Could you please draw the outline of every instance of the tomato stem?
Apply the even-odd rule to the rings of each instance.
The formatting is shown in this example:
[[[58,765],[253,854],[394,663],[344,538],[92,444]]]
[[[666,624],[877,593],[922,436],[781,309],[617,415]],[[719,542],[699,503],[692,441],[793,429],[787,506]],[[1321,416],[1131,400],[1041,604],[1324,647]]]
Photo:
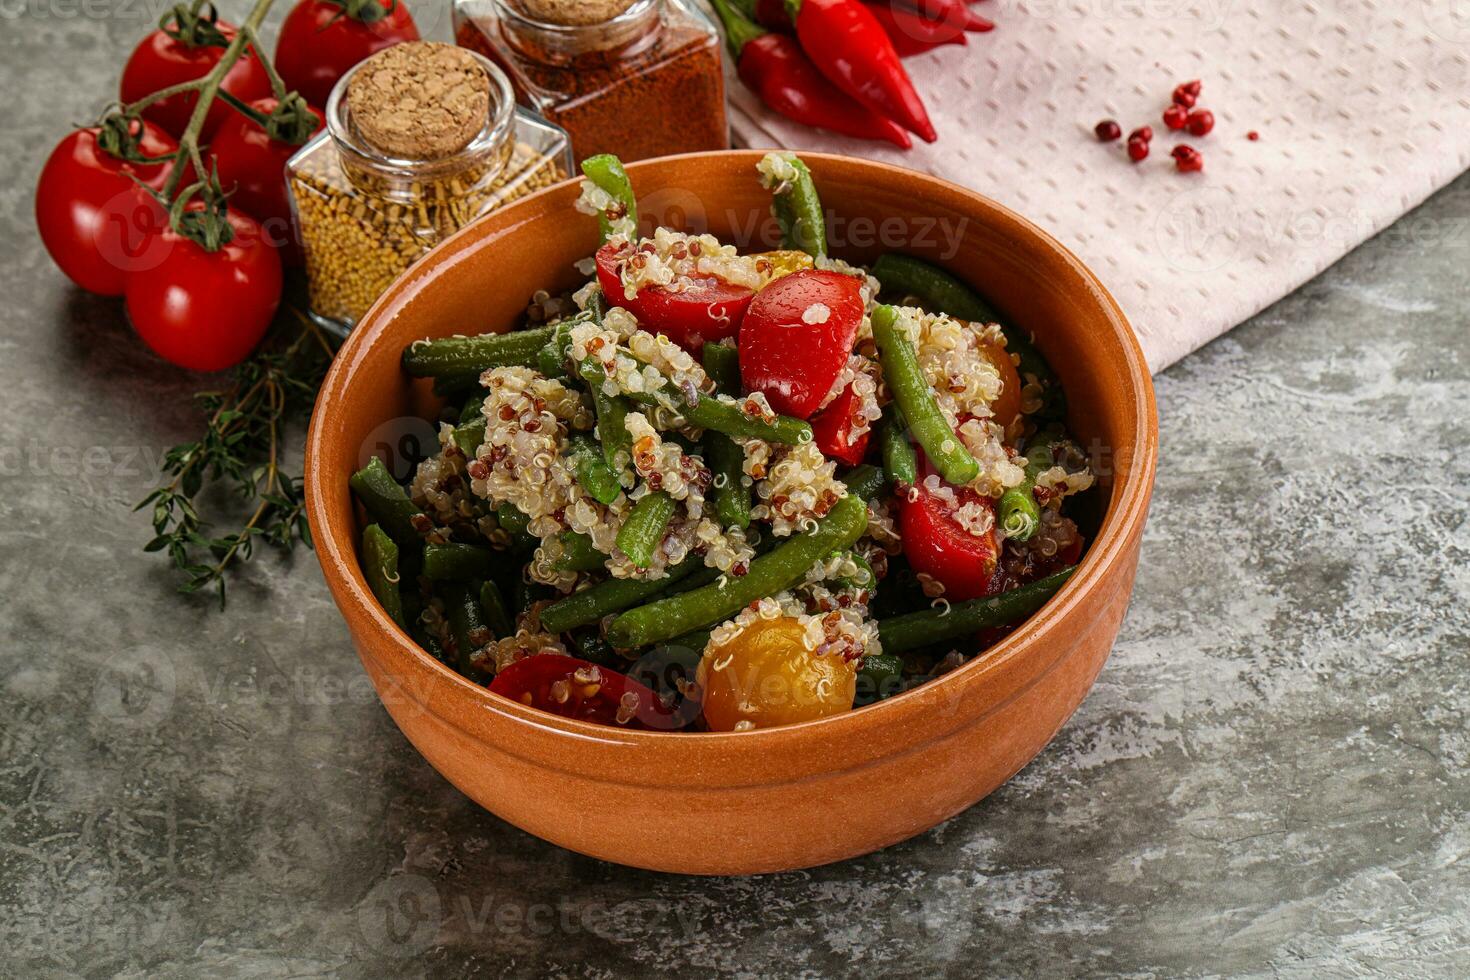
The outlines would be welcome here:
[[[211,70],[200,78],[170,86],[125,107],[122,111],[126,117],[137,117],[145,107],[172,96],[196,91],[197,100],[173,158],[173,168],[157,197],[169,210],[171,228],[213,252],[230,240],[231,232],[223,196],[218,194],[217,182],[207,176],[199,143],[205,122],[216,97],[265,127],[269,119],[222,89],[223,80],[247,50],[259,48],[257,31],[275,0],[258,0]],[[181,34],[170,34],[187,44],[197,43],[199,33],[192,28],[204,23],[223,41],[224,37],[215,27],[214,7],[205,0],[195,0],[189,8],[179,5],[160,23],[164,30],[169,19],[177,21]],[[267,59],[261,56],[278,95],[284,95],[283,85]],[[187,200],[202,192],[206,206],[202,209],[187,210]],[[189,163],[198,181],[179,193]],[[210,13],[201,19],[200,11],[207,6]]]

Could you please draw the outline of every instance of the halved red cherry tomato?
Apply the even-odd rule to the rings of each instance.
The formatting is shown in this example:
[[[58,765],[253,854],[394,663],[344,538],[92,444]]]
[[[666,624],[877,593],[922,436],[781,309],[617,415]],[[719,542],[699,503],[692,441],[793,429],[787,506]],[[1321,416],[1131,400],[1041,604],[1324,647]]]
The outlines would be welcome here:
[[[626,298],[619,271],[621,262],[635,254],[626,245],[619,247],[609,242],[595,254],[598,280],[609,303],[630,311],[647,331],[663,334],[684,349],[698,356],[705,342],[718,342],[737,333],[755,294],[753,290],[713,277],[695,279],[688,288],[675,291],[659,286],[645,286],[630,300]]]
[[[210,153],[217,167],[220,184],[224,191],[231,194],[230,204],[256,219],[271,243],[281,249],[282,260],[289,265],[301,265],[302,257],[293,226],[284,173],[285,162],[300,149],[300,145],[272,139],[258,123],[242,114],[236,113],[222,124],[210,147]],[[251,106],[269,117],[280,103],[274,98],[252,100]],[[316,120],[316,133],[323,128],[324,122],[319,111],[312,107],[310,111]]]
[[[168,228],[158,238],[167,247],[164,257],[150,274],[130,276],[125,289],[126,310],[133,327],[148,346],[171,363],[197,371],[215,371],[234,366],[251,353],[271,323],[281,297],[282,271],[277,251],[264,240],[258,223],[242,213],[230,212],[228,219],[234,234],[230,241],[213,253]]]
[[[982,537],[972,534],[951,516],[956,508],[974,502],[993,511],[995,503],[967,488],[954,488],[959,502],[953,505],[933,494],[922,483],[909,494],[900,494],[900,526],[904,553],[914,571],[927,574],[945,586],[945,597],[955,602],[987,595],[996,571],[1001,541],[994,527]]]
[[[324,106],[334,85],[348,70],[367,57],[397,43],[420,40],[420,35],[406,4],[401,0],[301,0],[287,14],[282,24],[275,52],[274,63],[286,86],[299,92],[313,105]]]
[[[682,726],[685,722],[668,709],[652,690],[620,673],[578,658],[543,652],[518,661],[498,673],[489,685],[491,692],[563,717],[623,728],[668,730]],[[636,695],[636,704],[630,704],[631,714],[624,710],[627,721],[618,721],[625,695]]]
[[[862,462],[871,436],[871,428],[865,429],[855,439],[852,434],[855,427],[854,417],[860,405],[860,399],[850,384],[837,398],[813,417],[811,423],[816,446],[825,455],[842,461],[850,465],[856,465]]]
[[[832,388],[849,357],[864,311],[859,279],[836,272],[815,269],[798,271],[766,285],[751,303],[740,329],[739,348],[742,382],[747,390],[763,392],[775,411],[805,419],[813,413]]]
[[[151,247],[167,222],[163,207],[137,183],[157,191],[162,188],[172,168],[172,163],[142,164],[129,162],[109,153],[99,143],[100,126],[73,131],[55,147],[43,168],[36,188],[36,219],[42,242],[60,269],[81,288],[105,296],[122,296],[129,272],[151,269],[162,255]],[[132,125],[142,156],[162,157],[178,150],[175,141],[152,123],[144,121]]]
[[[136,47],[122,72],[119,97],[125,103],[132,103],[162,89],[203,76],[215,66],[224,52],[223,45],[209,44],[189,45],[160,29],[150,33]],[[230,68],[221,85],[223,90],[245,102],[272,95],[272,88],[266,70],[252,48]],[[145,108],[142,114],[176,138],[183,134],[197,102],[197,92],[185,92],[159,101]],[[222,101],[216,101],[208,111],[200,139],[206,142],[233,110]],[[235,36],[236,28],[222,20],[213,25],[226,41]]]

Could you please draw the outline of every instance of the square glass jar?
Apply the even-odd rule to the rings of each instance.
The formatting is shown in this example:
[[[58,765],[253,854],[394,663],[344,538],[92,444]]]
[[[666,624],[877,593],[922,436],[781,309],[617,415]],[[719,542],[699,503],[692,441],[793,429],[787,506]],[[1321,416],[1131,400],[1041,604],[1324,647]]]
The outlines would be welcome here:
[[[491,61],[476,53],[490,80],[489,110],[483,128],[459,152],[435,159],[403,159],[385,155],[366,142],[353,126],[346,90],[362,62],[336,83],[326,107],[326,127],[287,162],[287,183],[295,222],[304,252],[311,314],[321,325],[344,335],[396,278],[435,245],[476,218],[518,198],[567,178],[573,164],[565,131],[516,106],[513,91],[504,73]]]
[[[562,25],[535,20],[520,10],[514,0],[455,0],[453,10],[456,43],[489,57],[504,69],[522,104],[566,130],[578,160],[601,153],[614,153],[626,162],[663,155],[725,148],[729,146],[720,35],[708,16],[689,0],[636,0],[626,11],[605,22],[586,25]]]

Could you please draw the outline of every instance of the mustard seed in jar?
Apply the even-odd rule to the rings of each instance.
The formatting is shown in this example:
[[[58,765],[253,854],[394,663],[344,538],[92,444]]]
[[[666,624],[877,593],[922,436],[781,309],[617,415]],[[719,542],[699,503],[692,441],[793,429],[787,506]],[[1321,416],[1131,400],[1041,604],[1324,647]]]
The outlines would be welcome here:
[[[327,103],[327,129],[302,148],[287,164],[288,187],[305,256],[311,310],[315,318],[340,331],[349,330],[393,281],[437,243],[481,215],[566,177],[572,169],[568,141],[564,131],[515,106],[511,86],[501,70],[482,56],[452,45],[413,41],[388,48],[358,64],[337,83]]]

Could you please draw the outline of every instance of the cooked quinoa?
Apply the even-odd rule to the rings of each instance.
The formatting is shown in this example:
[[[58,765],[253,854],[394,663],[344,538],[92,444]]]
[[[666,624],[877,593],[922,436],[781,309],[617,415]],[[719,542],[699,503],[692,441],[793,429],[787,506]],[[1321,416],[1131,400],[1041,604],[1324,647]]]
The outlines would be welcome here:
[[[1012,357],[1005,330],[912,306],[882,307],[880,278],[831,255],[790,251],[746,254],[714,237],[660,228],[640,239],[630,201],[588,179],[576,210],[605,217],[609,231],[597,259],[577,263],[590,279],[572,292],[533,292],[523,327],[539,338],[464,378],[456,360],[485,338],[415,342],[404,355],[406,367],[449,357],[450,367],[424,367],[463,403],[438,429],[438,452],[420,462],[407,487],[408,524],[394,523],[404,576],[396,584],[408,629],[425,646],[476,680],[531,676],[552,658],[578,657],[574,671],[513,695],[526,704],[618,725],[634,724],[677,703],[712,699],[750,644],[789,643],[789,653],[831,665],[815,695],[830,699],[863,670],[898,670],[880,635],[880,616],[933,604],[944,615],[972,584],[954,580],[950,565],[980,562],[996,593],[1044,578],[1080,554],[1082,536],[1063,507],[1095,482],[1082,451],[1037,418],[1054,383],[1029,371],[1020,381],[1021,414],[999,415]],[[808,391],[809,420],[781,415],[782,389],[752,385],[745,372],[746,338],[735,318],[759,317],[764,289],[814,268],[834,295],[815,294],[790,314],[792,352],[776,351],[797,372],[826,371]],[[885,420],[904,397],[928,397],[944,432],[933,452],[968,454],[974,478],[948,483],[920,452],[912,483],[873,470],[887,461]],[[699,684],[688,672],[657,697],[618,674],[661,648],[688,645],[702,671]],[[742,302],[706,308],[705,336],[725,337],[703,346],[650,319],[639,299],[652,291],[697,320],[711,282]],[[800,193],[812,176],[788,154],[770,154],[760,163],[760,179],[776,195]],[[888,323],[908,343],[926,390],[919,396],[887,370]],[[801,331],[844,331],[851,344],[821,366],[801,352]],[[731,701],[723,730],[742,731],[762,725],[758,699],[744,691]],[[955,668],[963,658],[928,649],[902,669],[916,681]],[[741,583],[767,582],[778,557],[804,555],[769,594],[741,593]],[[801,550],[840,524],[842,545],[823,551]],[[999,520],[1014,498],[1035,509],[1029,521]],[[905,533],[932,535],[936,522],[949,530],[917,550]],[[684,622],[696,597],[720,615]],[[621,643],[641,629],[666,643]],[[629,603],[651,612],[632,626]],[[681,627],[664,629],[660,604]]]

